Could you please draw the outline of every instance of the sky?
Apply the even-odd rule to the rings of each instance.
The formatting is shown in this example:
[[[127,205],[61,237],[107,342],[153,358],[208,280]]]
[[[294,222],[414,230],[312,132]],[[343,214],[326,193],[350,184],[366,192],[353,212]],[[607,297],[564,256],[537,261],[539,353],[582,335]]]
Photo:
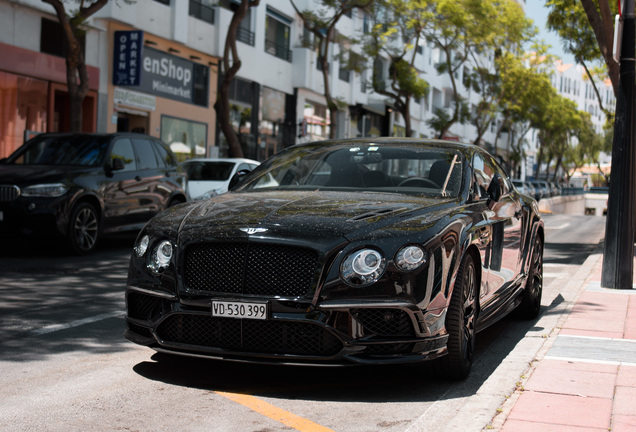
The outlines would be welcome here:
[[[563,51],[561,39],[559,37],[556,33],[551,31],[546,28],[547,15],[549,10],[545,6],[545,0],[526,0],[526,15],[534,21],[534,25],[540,30],[539,37],[545,41],[545,43],[551,46],[549,50],[550,53],[562,59],[564,63],[575,63],[574,58],[571,54],[567,54]]]

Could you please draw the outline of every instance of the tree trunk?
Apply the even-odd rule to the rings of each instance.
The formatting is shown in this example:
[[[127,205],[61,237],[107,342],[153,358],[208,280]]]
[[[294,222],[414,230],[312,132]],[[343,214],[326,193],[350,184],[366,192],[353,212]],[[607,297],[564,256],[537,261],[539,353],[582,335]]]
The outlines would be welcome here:
[[[241,63],[238,53],[236,38],[238,28],[240,23],[247,14],[248,8],[258,6],[260,0],[241,0],[240,4],[232,17],[227,33],[224,50],[224,55],[222,60],[223,68],[223,79],[214,107],[217,113],[219,125],[228,143],[229,152],[229,156],[239,158],[243,157],[243,153],[237,133],[233,129],[230,118],[230,113],[229,90],[231,83],[241,67]]]
[[[67,14],[63,2],[59,0],[41,0],[51,5],[55,10],[59,22],[62,27],[64,40],[67,49],[66,64],[66,74],[69,99],[70,132],[81,132],[83,123],[82,119],[83,115],[82,108],[83,101],[88,91],[89,84],[89,80],[83,52],[83,48],[78,37],[80,31],[80,27],[83,22],[107,4],[108,0],[98,0],[85,8],[81,2],[80,7],[71,18]]]
[[[613,50],[614,20],[611,13],[608,0],[599,0],[598,2],[600,13],[597,9],[597,2],[594,0],[580,0],[596,38],[601,53],[608,69],[608,75],[612,83],[614,91],[614,96],[618,95],[619,79],[619,66],[613,59]]]

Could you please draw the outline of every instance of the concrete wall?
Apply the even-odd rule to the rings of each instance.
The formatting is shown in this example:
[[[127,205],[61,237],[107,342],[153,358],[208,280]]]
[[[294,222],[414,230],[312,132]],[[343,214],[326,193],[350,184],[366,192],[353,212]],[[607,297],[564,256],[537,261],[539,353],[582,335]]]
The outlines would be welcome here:
[[[596,216],[604,216],[607,208],[607,204],[608,194],[596,194],[588,193],[581,195],[559,196],[541,199],[538,204],[539,210],[543,213],[572,214],[586,214]]]

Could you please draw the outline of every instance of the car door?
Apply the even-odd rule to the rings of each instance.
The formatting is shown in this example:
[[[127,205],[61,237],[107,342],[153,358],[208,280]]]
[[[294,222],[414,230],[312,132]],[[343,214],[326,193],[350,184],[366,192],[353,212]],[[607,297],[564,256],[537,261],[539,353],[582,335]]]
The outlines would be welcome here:
[[[130,137],[119,137],[114,140],[109,158],[109,175],[103,186],[104,214],[104,230],[111,231],[138,222],[137,216],[140,205],[138,194],[139,194],[141,177],[139,175],[137,158]]]
[[[137,186],[134,193],[138,201],[138,209],[135,211],[137,220],[145,222],[161,211],[166,207],[172,191],[164,185],[164,181],[166,174],[164,164],[159,159],[153,143],[150,138],[142,137],[132,137],[132,142],[137,158],[138,167]]]
[[[484,265],[487,269],[485,283],[480,294],[480,301],[484,309],[491,307],[496,311],[497,305],[505,302],[518,278],[521,252],[521,225],[522,211],[514,189],[504,171],[490,155],[480,152],[476,152],[473,162],[474,170],[482,197],[487,196],[486,192],[496,175],[503,179],[501,196],[498,202],[493,202],[486,199],[483,209],[483,225],[480,229],[484,236],[482,246],[484,257]]]

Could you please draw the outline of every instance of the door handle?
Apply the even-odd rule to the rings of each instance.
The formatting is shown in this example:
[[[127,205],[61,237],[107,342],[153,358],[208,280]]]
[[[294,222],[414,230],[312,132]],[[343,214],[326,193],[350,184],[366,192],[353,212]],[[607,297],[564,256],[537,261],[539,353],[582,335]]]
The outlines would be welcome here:
[[[135,180],[137,181],[141,181],[142,179],[138,174],[136,177],[135,175]]]

